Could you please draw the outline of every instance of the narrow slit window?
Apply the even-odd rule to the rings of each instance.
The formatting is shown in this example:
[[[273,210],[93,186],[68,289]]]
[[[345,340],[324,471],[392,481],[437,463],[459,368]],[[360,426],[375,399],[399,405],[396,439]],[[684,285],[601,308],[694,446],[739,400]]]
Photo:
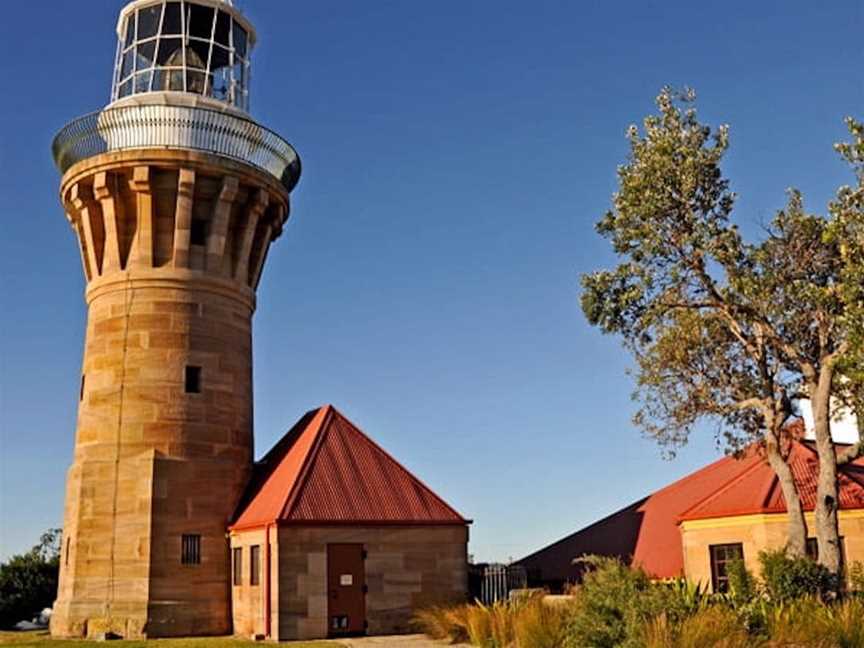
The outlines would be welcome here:
[[[196,565],[201,563],[201,536],[196,534],[184,534],[182,538],[181,563],[185,565]]]
[[[242,583],[242,548],[233,548],[232,555],[232,567],[233,571],[232,580],[234,586],[240,586]]]
[[[207,230],[207,222],[202,219],[194,219],[191,221],[190,234],[190,245],[199,245],[203,246],[206,244]]]
[[[84,396],[85,392],[86,374],[82,373],[80,381],[79,396],[79,401],[83,401]]]
[[[70,542],[71,542],[69,538],[66,539],[65,547],[64,562],[64,566],[68,566],[69,560],[70,546]]]
[[[201,380],[202,368],[199,366],[186,366],[185,373],[185,393],[201,393]]]
[[[260,545],[254,545],[250,547],[250,584],[256,586],[260,584]]]

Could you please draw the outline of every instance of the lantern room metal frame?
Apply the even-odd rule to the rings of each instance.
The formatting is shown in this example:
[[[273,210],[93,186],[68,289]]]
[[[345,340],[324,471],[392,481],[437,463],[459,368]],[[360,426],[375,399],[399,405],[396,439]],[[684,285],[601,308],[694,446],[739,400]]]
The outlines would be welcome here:
[[[249,112],[250,54],[255,41],[255,31],[249,22],[228,2],[221,0],[138,0],[127,5],[120,15],[117,26],[118,41],[115,58],[111,100],[115,102],[131,96],[158,91],[172,91],[187,92],[213,98],[244,111]]]

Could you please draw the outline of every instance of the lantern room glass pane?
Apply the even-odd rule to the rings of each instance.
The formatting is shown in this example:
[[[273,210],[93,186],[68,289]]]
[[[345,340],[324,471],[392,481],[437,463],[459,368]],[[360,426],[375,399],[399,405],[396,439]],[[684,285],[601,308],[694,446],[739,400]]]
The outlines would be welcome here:
[[[135,39],[135,30],[136,14],[132,14],[126,21],[125,28],[125,35],[124,47],[128,47],[132,44]]]
[[[130,49],[130,50],[123,55],[120,78],[124,79],[130,75],[133,69],[134,55],[134,51]]]
[[[157,5],[145,8],[138,11],[138,19],[137,40],[141,40],[156,35],[159,26],[161,15],[162,5]]]
[[[215,41],[218,43],[227,47],[229,46],[229,38],[231,19],[227,13],[223,11],[219,11],[217,17],[215,33]]]
[[[155,58],[156,40],[151,40],[137,45],[136,66],[136,70],[142,70],[153,66],[154,56]]]
[[[247,49],[247,33],[237,22],[233,22],[233,45],[236,55],[245,58]]]
[[[187,49],[187,67],[191,67],[203,69],[206,68],[209,55],[210,46],[209,42],[190,40]],[[195,56],[189,54],[190,50]]]
[[[140,72],[135,75],[134,87],[135,94],[149,91],[150,83],[152,75],[152,71],[148,71],[144,72]]]
[[[179,38],[160,38],[157,59],[157,64],[162,65],[183,66],[182,49],[182,40]]]
[[[212,34],[214,15],[214,8],[191,4],[192,5],[188,5],[187,22],[187,31],[190,36],[195,38],[210,39]]]
[[[165,6],[165,10],[162,25],[160,32],[161,35],[182,35],[181,8],[179,2],[168,2]]]

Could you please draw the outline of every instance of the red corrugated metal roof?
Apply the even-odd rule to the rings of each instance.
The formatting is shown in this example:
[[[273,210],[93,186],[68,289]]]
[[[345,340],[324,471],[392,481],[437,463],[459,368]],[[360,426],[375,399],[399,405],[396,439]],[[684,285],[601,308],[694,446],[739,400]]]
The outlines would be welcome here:
[[[752,514],[782,513],[786,511],[786,506],[778,478],[768,464],[761,460],[748,469],[740,471],[733,479],[698,503],[681,513],[679,519],[683,521]],[[819,467],[816,451],[808,442],[794,442],[790,450],[789,462],[799,493],[804,510],[811,511],[815,508]],[[864,458],[839,468],[838,474],[840,509],[853,509],[864,508]]]
[[[260,462],[259,471],[231,528],[250,528],[272,523],[295,524],[345,523],[432,524],[466,524],[467,521],[334,408],[329,404],[305,415]]]
[[[633,504],[519,561],[525,568],[537,570],[542,580],[577,580],[582,566],[572,564],[573,559],[585,554],[616,555],[641,566],[650,574],[659,578],[673,578],[683,574],[683,551],[679,521],[785,511],[785,504],[776,477],[759,452],[753,447],[739,458],[724,457]],[[796,441],[790,450],[791,466],[806,510],[813,510],[818,470],[815,451],[809,443]],[[864,457],[840,469],[840,505],[842,509],[864,508]]]

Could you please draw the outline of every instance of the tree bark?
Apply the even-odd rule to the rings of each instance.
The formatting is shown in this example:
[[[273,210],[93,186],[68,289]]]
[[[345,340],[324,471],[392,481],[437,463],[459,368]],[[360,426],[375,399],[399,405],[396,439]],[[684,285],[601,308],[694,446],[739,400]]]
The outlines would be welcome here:
[[[817,487],[815,510],[815,519],[818,547],[818,562],[824,566],[833,574],[839,576],[841,567],[841,552],[838,515],[839,502],[837,468],[837,459],[831,433],[831,421],[830,402],[833,371],[828,367],[824,367],[820,371],[818,381],[810,384],[809,389],[813,411],[814,427],[819,464],[819,473]]]
[[[766,445],[768,463],[777,475],[786,505],[788,516],[788,535],[786,549],[789,555],[795,557],[804,557],[806,553],[807,526],[803,508],[791,468],[781,454],[776,441],[771,438]]]

